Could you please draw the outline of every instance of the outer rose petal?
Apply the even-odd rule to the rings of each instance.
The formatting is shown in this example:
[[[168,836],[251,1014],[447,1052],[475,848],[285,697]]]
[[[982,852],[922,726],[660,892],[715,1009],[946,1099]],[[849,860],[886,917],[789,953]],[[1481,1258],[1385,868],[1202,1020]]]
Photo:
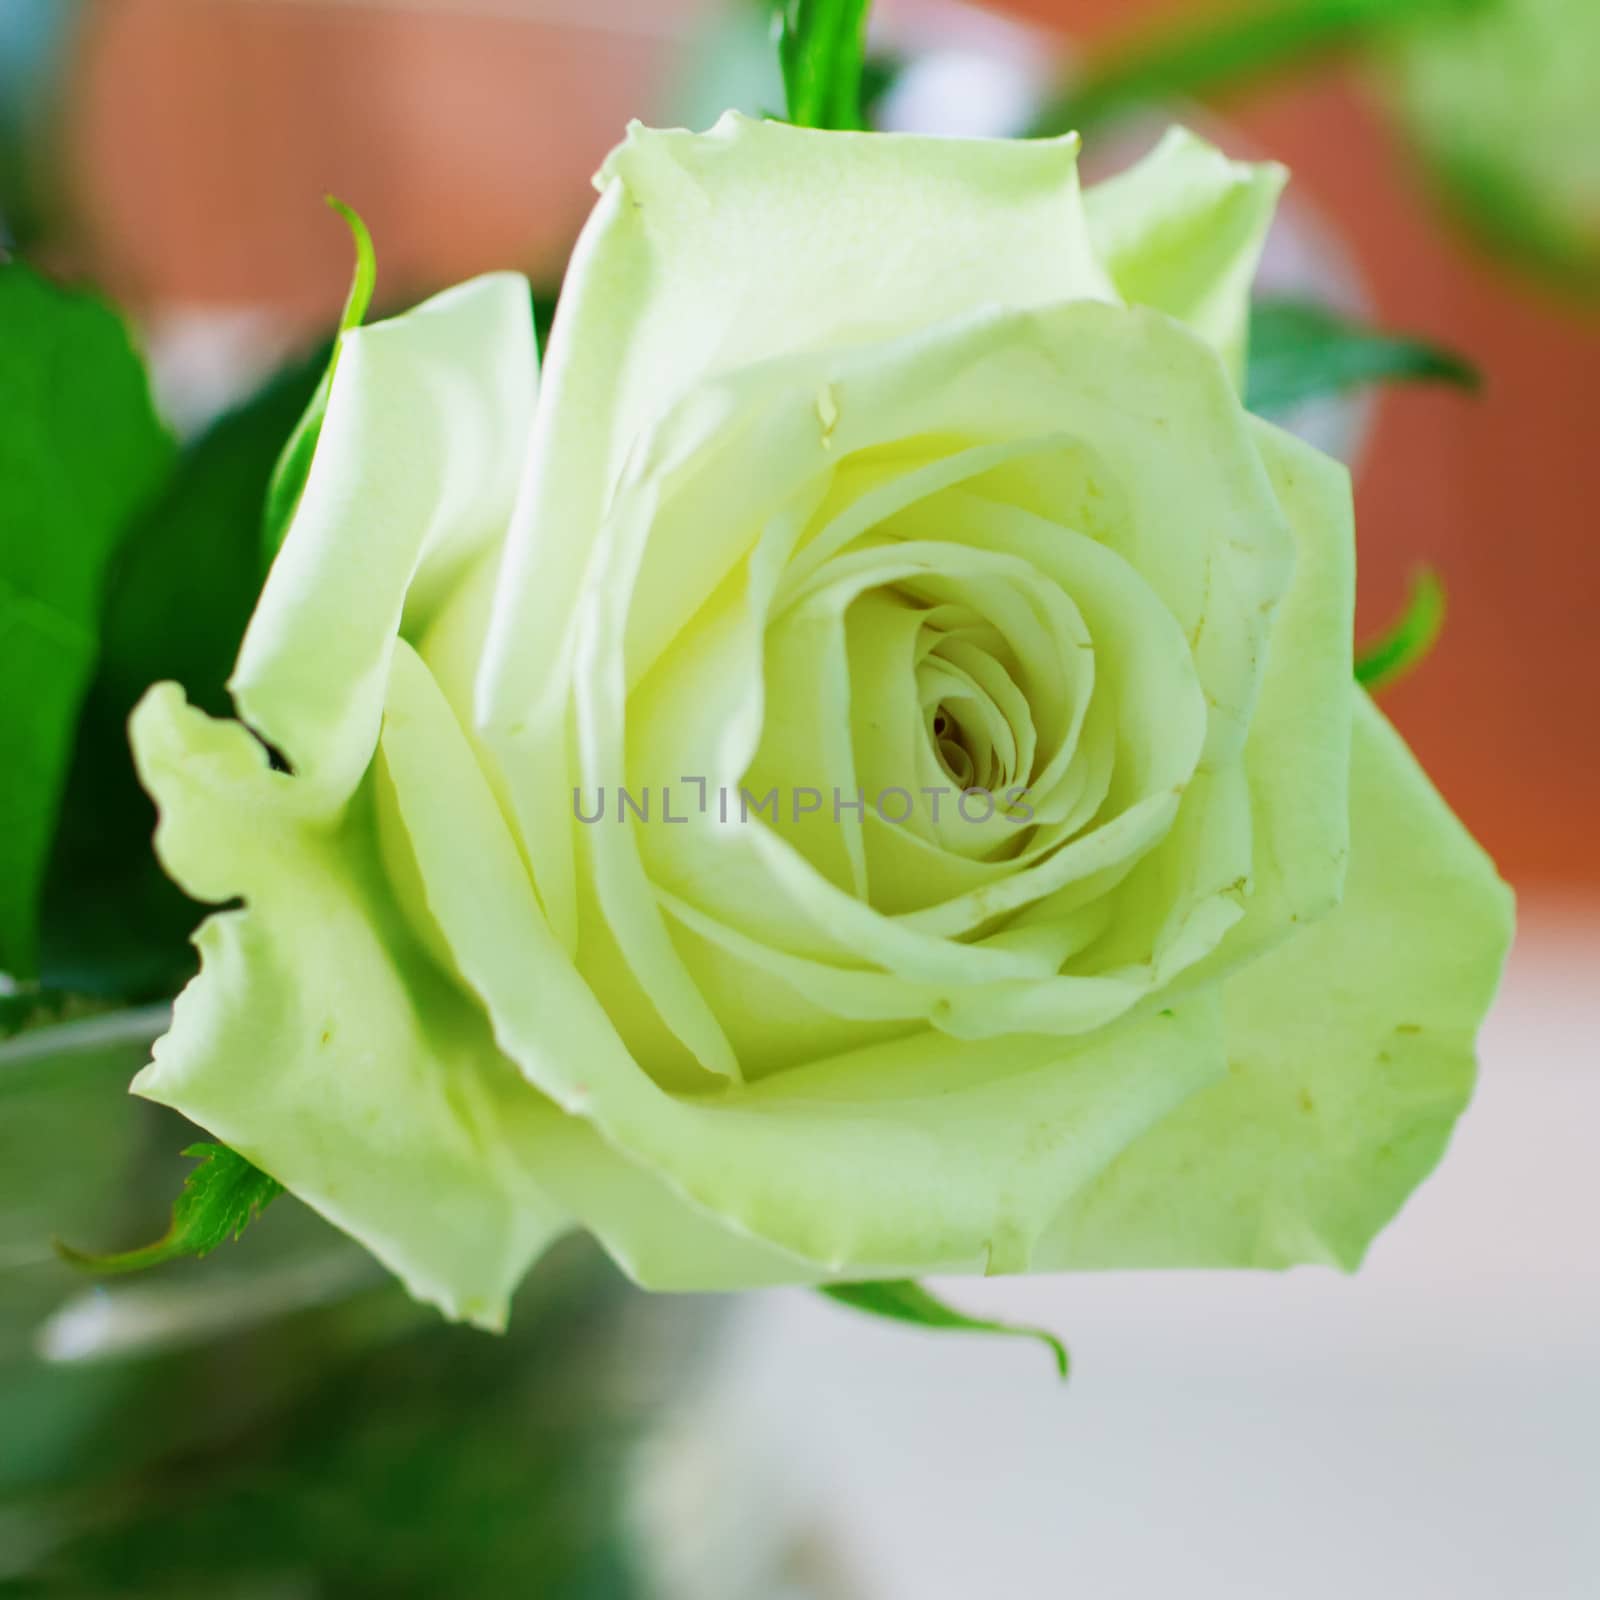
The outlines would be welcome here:
[[[1277,1267],[1312,1261],[1353,1270],[1373,1238],[1438,1160],[1474,1083],[1474,1038],[1496,989],[1512,929],[1512,898],[1490,862],[1445,806],[1400,739],[1364,695],[1358,695],[1352,770],[1352,852],[1345,898],[1339,909],[1222,985],[1230,1074],[1182,1106],[1064,1209],[1038,1253],[1038,1270],[1089,1267]]]
[[[1180,989],[1218,977],[1317,919],[1338,903],[1349,855],[1351,718],[1356,699],[1352,661],[1355,548],[1349,473],[1342,465],[1272,425],[1254,420],[1259,451],[1296,539],[1294,583],[1275,615],[1261,691],[1244,756],[1250,792],[1252,839],[1251,881],[1242,916],[1217,949],[1182,977]]]
[[[242,717],[287,755],[305,786],[316,790],[328,811],[354,791],[373,754],[393,643],[400,633],[425,626],[429,613],[475,552],[504,536],[533,414],[537,365],[527,284],[516,274],[496,274],[455,287],[400,317],[344,334],[323,427],[304,494],[251,621],[230,686]]]
[[[180,998],[172,1025],[133,1087],[144,1097],[172,1106],[226,1141],[373,1252],[421,1299],[492,1329],[503,1325],[512,1291],[545,1247],[575,1224],[575,1210],[629,1273],[648,1286],[748,1287],[818,1277],[817,1269],[727,1231],[657,1178],[617,1156],[582,1118],[567,1115],[529,1087],[498,1050],[482,1007],[425,955],[395,902],[374,830],[370,784],[340,824],[305,816],[302,781],[269,771],[260,745],[237,723],[206,718],[169,685],[152,691],[134,716],[140,771],[163,810],[157,845],[172,875],[205,899],[246,895],[247,908],[213,915],[198,933],[203,969]],[[382,784],[418,782],[439,764],[469,772],[462,736],[408,646],[400,643],[386,705]]]
[[[1084,192],[1084,205],[1091,238],[1119,293],[1130,302],[1150,305],[1190,325],[1220,352],[1235,380],[1242,387],[1251,282],[1287,171],[1276,163],[1250,164],[1233,161],[1186,129],[1174,126],[1142,162]]]
[[[133,737],[140,775],[162,810],[156,845],[171,875],[197,896],[214,901],[243,894],[248,906],[211,916],[196,936],[204,966],[177,1002],[173,1024],[133,1086],[142,1096],[173,1106],[229,1143],[374,1252],[417,1297],[489,1327],[502,1324],[510,1293],[535,1258],[571,1221],[529,1172],[520,1153],[534,1098],[495,1051],[480,1010],[432,968],[399,917],[377,856],[369,784],[340,821],[307,817],[304,780],[269,771],[266,753],[246,729],[186,707],[175,684],[152,689],[133,715]]]

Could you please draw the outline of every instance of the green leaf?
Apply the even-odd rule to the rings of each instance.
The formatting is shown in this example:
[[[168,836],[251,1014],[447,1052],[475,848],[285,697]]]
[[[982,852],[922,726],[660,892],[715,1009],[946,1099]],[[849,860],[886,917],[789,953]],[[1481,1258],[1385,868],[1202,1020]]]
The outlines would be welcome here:
[[[1356,679],[1370,692],[1375,692],[1402,677],[1423,661],[1431,651],[1442,629],[1445,613],[1445,595],[1440,580],[1430,568],[1422,568],[1414,576],[1410,595],[1402,617],[1369,646],[1357,652],[1355,666]]]
[[[187,445],[162,491],[136,520],[113,564],[107,586],[100,664],[82,711],[42,907],[42,962],[45,981],[58,988],[137,1001],[171,994],[192,972],[195,958],[187,938],[203,912],[162,873],[150,845],[156,813],[134,772],[125,724],[133,706],[152,683],[170,678],[182,683],[193,701],[221,715],[231,708],[225,686],[260,589],[260,515],[274,463],[328,364],[325,344]]]
[[[168,1231],[151,1244],[124,1252],[97,1254],[81,1251],[57,1241],[57,1252],[70,1263],[101,1275],[126,1274],[187,1256],[203,1257],[231,1237],[235,1239],[282,1191],[281,1185],[226,1146],[201,1141],[182,1152],[200,1163],[190,1172],[174,1205]]]
[[[209,710],[223,715],[232,708],[225,686],[261,587],[257,539],[261,509],[280,453],[325,373],[333,347],[327,339],[279,371],[185,446],[169,480],[132,529],[113,567],[108,584],[100,681],[112,695],[119,724],[152,681],[172,677]]]
[[[268,488],[262,520],[263,565],[271,565],[300,499],[318,439],[339,354],[339,342],[336,335],[323,377],[282,452]],[[350,230],[355,251],[352,281],[337,330],[340,334],[360,326],[369,308],[376,280],[375,253],[369,231],[357,211],[330,194],[325,202],[344,219]]]
[[[837,1302],[862,1312],[938,1331],[966,1332],[1029,1338],[1041,1342],[1052,1352],[1061,1379],[1067,1378],[1070,1358],[1063,1342],[1049,1331],[969,1316],[946,1305],[914,1280],[883,1281],[821,1286],[820,1292]]]
[[[1252,410],[1264,415],[1280,414],[1309,399],[1374,382],[1417,381],[1443,382],[1474,390],[1480,381],[1476,370],[1462,358],[1416,339],[1368,331],[1322,306],[1294,301],[1259,301],[1252,310],[1247,401]]]
[[[1273,73],[1312,64],[1334,52],[1370,43],[1384,30],[1429,14],[1465,10],[1483,0],[1270,0],[1241,6],[1231,13],[1186,28],[1165,29],[1149,41],[1136,40],[1066,89],[1040,116],[1031,134],[1042,136],[1077,130],[1142,106],[1169,106],[1174,101],[1230,89]]]
[[[784,0],[779,16],[779,52],[786,94],[789,121],[799,127],[857,131],[865,126],[862,113],[862,86],[870,0]]]
[[[97,298],[57,288],[19,262],[0,262],[0,677],[6,701],[0,732],[0,968],[20,978],[34,975],[38,957],[38,904],[81,700],[95,665],[103,575],[134,511],[152,494],[169,467],[173,446],[153,410],[143,365],[119,316]]]

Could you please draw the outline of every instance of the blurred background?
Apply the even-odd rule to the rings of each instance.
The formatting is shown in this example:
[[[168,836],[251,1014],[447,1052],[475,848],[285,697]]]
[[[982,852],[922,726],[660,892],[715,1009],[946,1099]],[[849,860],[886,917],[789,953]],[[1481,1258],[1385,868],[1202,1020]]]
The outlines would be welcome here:
[[[905,1598],[1025,1595],[1573,1598],[1600,1594],[1600,1263],[1593,1133],[1600,1120],[1600,744],[1595,732],[1600,594],[1600,7],[1595,0],[1229,4],[1216,0],[880,0],[874,24],[878,124],[999,135],[1084,121],[1090,174],[1120,166],[1177,115],[1239,155],[1282,160],[1294,177],[1263,280],[1461,353],[1484,373],[1482,393],[1409,385],[1312,408],[1295,421],[1356,468],[1362,632],[1375,632],[1401,610],[1412,569],[1431,563],[1449,591],[1448,626],[1432,657],[1383,700],[1434,778],[1522,896],[1522,933],[1486,1044],[1482,1090],[1443,1169],[1378,1245],[1361,1277],[1126,1276],[951,1286],[955,1300],[1054,1326],[1075,1348],[1075,1380],[1059,1392],[1037,1351],[897,1333],[797,1293],[753,1297],[725,1314],[663,1302],[584,1367],[628,1447],[628,1524],[663,1575],[636,1591],[603,1559],[545,1590],[490,1572],[479,1588],[361,1578],[357,1551],[338,1591]],[[190,438],[327,337],[349,281],[349,238],[320,202],[333,192],[363,213],[377,244],[381,306],[484,269],[516,265],[551,290],[592,197],[588,179],[630,118],[704,126],[729,104],[757,113],[782,106],[763,2],[748,0],[0,0],[0,211],[11,238],[56,275],[94,284],[135,319],[165,415]],[[66,1368],[124,1359],[85,1300],[9,1360],[11,1468],[26,1514],[0,1512],[0,1593],[22,1592],[39,1549],[44,1472],[20,1411]],[[518,1476],[515,1456],[482,1479],[452,1479],[451,1515],[480,1542],[548,1490]],[[529,1336],[461,1361],[545,1361],[527,1349],[599,1349],[581,1315],[528,1311]],[[66,1566],[63,1593],[158,1593],[132,1544],[107,1568]],[[289,1248],[295,1316],[345,1296],[348,1261],[310,1269]],[[435,1480],[425,1472],[366,1527],[395,1539]],[[286,1556],[252,1594],[322,1594],[322,1579]],[[435,1352],[395,1365],[393,1383],[442,1386],[456,1358]],[[339,1515],[329,1452],[310,1445],[309,1503]],[[253,1304],[222,1316],[229,1330],[267,1316]],[[544,1299],[600,1270],[580,1260]],[[577,1461],[572,1436],[545,1429],[545,1444]],[[281,1526],[283,1551],[320,1521]]]

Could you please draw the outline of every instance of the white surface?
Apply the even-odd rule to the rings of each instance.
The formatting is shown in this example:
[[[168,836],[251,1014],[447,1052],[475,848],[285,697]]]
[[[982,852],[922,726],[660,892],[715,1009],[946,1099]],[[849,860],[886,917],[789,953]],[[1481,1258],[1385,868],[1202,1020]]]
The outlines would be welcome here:
[[[1600,1590],[1600,924],[1529,913],[1501,1002],[1486,1033],[1481,1089],[1444,1163],[1351,1279],[1315,1268],[1284,1275],[1129,1274],[943,1285],[954,1302],[1055,1327],[1074,1351],[1073,1381],[1058,1388],[1043,1350],[1029,1344],[902,1332],[795,1292],[754,1297],[730,1349],[713,1424],[759,1446],[798,1519],[820,1516],[868,1600],[1168,1600],[1444,1600],[1588,1600]]]

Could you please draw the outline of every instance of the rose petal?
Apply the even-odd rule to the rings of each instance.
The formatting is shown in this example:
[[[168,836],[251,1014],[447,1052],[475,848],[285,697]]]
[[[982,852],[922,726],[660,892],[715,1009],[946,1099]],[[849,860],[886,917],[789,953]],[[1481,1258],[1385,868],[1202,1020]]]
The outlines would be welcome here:
[[[1238,163],[1186,129],[1174,125],[1144,160],[1085,191],[1084,207],[1091,238],[1118,291],[1128,302],[1152,306],[1188,324],[1220,352],[1237,386],[1242,388],[1251,289],[1261,251],[1288,172],[1276,163]]]
[[[1371,1240],[1438,1160],[1474,1083],[1474,1037],[1497,985],[1512,926],[1512,898],[1489,861],[1445,806],[1395,732],[1362,694],[1356,718],[1351,785],[1352,839],[1346,898],[1336,910],[1222,985],[1230,1074],[1181,1107],[1063,1209],[1036,1259],[1040,1270],[1098,1266],[1272,1267],[1315,1261],[1353,1270]]]
[[[252,618],[230,686],[242,716],[280,750],[330,809],[353,793],[373,753],[393,642],[399,633],[425,627],[432,609],[475,554],[504,535],[533,413],[537,368],[527,284],[515,274],[497,274],[449,290],[404,316],[344,334],[320,439],[302,497]]]

